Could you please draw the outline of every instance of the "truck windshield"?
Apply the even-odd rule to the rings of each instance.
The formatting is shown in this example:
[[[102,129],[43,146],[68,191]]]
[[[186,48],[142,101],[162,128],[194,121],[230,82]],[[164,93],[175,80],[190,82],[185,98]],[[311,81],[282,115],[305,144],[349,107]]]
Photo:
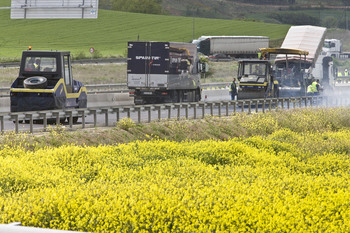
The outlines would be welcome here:
[[[52,72],[56,72],[56,58],[54,57],[27,57],[25,63],[25,71],[29,71]]]
[[[265,75],[266,73],[266,66],[265,64],[257,63],[245,63],[244,66],[244,74],[247,75]]]

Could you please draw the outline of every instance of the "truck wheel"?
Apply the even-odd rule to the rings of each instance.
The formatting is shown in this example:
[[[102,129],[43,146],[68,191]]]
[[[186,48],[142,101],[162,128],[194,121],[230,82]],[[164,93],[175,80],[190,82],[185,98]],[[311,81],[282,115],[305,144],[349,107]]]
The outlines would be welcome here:
[[[200,101],[201,97],[200,91],[198,88],[195,92],[195,102],[196,102]]]
[[[25,88],[34,89],[42,89],[47,87],[47,79],[45,77],[39,76],[32,76],[34,77],[30,77],[26,79],[25,79],[23,83]]]
[[[73,124],[76,124],[78,121],[78,117],[73,117]]]

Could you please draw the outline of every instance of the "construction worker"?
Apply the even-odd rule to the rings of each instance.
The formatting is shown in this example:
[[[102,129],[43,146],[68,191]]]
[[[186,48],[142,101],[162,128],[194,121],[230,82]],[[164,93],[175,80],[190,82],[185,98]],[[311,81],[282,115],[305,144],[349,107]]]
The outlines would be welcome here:
[[[312,84],[310,84],[307,88],[307,95],[310,96],[316,95],[318,94],[317,85],[318,85],[317,81],[313,81]]]
[[[340,83],[341,83],[342,75],[341,71],[338,71],[337,74],[337,82]]]
[[[229,91],[231,98],[231,100],[236,100],[237,93],[236,78],[233,78],[233,80],[229,87]]]
[[[346,76],[348,79],[345,80],[346,82],[347,84],[349,79],[349,78],[348,77],[349,75],[349,73],[347,69],[345,69],[344,74],[345,78]]]
[[[34,69],[38,71],[40,70],[40,59],[36,59],[34,64],[32,65],[34,65]]]
[[[318,95],[319,93],[320,86],[318,78],[317,80],[313,81],[312,85],[311,83],[314,93],[314,95]]]

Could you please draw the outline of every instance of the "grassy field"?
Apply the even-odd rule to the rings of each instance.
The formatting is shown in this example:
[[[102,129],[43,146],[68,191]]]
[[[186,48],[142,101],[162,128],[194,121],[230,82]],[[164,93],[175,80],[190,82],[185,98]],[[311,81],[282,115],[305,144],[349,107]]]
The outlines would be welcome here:
[[[89,65],[73,64],[72,66],[74,79],[83,82],[84,85],[103,84],[126,83],[126,66],[125,62],[120,64],[87,64]],[[238,67],[237,62],[233,61],[234,62],[209,62],[210,71],[202,81],[203,83],[216,82],[228,82],[232,81],[232,77],[236,77]],[[19,72],[18,68],[6,68],[0,69],[0,87],[9,87],[14,81],[17,77]]]
[[[193,17],[183,17],[159,15],[152,15],[100,10],[99,11],[98,19],[75,19],[71,20],[59,19],[25,20],[14,20],[10,19],[10,10],[0,10],[0,19],[2,32],[0,35],[0,61],[11,59],[19,59],[22,51],[27,49],[30,44],[34,50],[69,50],[77,57],[83,54],[88,57],[90,47],[94,47],[96,51],[97,55],[108,57],[125,56],[127,41],[137,40],[166,41],[188,42],[193,39]],[[194,37],[197,38],[202,35],[251,35],[268,36],[273,40],[281,40],[289,29],[289,25],[268,24],[255,22],[232,20],[219,20],[215,19],[195,18],[195,33]],[[2,2],[1,6],[10,6],[10,1],[6,0],[7,4]]]

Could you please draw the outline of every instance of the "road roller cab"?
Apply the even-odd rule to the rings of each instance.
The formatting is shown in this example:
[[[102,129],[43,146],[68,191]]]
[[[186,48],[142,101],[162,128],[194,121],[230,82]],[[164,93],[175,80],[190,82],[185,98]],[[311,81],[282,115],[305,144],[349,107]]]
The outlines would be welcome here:
[[[70,52],[54,51],[23,51],[22,56],[19,73],[19,75],[11,86],[10,91],[11,112],[17,112],[34,111],[59,109],[78,108],[87,108],[87,94],[86,87],[80,82],[73,79],[71,65]]]

